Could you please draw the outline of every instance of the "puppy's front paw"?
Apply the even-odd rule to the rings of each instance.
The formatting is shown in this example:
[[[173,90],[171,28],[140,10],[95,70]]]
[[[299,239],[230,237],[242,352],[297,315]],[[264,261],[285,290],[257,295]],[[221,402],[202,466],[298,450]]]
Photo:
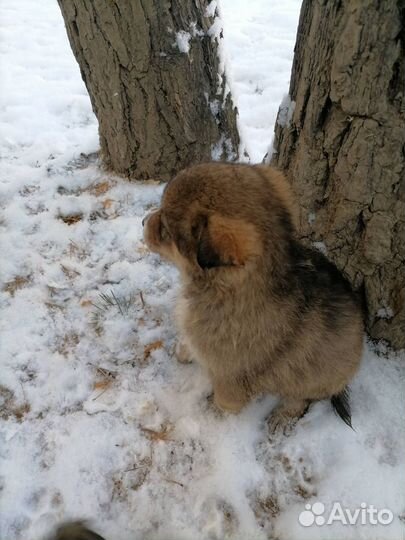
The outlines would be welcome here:
[[[213,400],[216,407],[223,412],[226,412],[235,414],[239,413],[245,404],[245,402],[233,400],[218,393],[219,392],[214,392]]]
[[[267,420],[270,435],[274,435],[281,434],[287,436],[291,434],[299,418],[290,416],[280,409],[276,409]]]
[[[177,359],[180,363],[191,363],[192,361],[191,355],[187,347],[183,342],[179,341],[176,345],[175,351],[175,355]]]
[[[270,434],[276,434],[280,433],[286,435],[291,434],[297,422],[306,412],[309,406],[309,401],[305,400],[283,400],[272,412],[267,422],[268,424]]]

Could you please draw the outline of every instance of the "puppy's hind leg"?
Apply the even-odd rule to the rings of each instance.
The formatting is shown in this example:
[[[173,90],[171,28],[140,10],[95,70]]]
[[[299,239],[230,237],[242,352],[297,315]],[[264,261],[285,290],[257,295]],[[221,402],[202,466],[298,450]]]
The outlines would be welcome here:
[[[288,434],[292,429],[300,418],[305,414],[309,406],[310,402],[309,400],[295,399],[290,398],[288,399],[283,399],[279,405],[273,410],[268,420],[268,424],[270,433],[282,432],[284,434]]]

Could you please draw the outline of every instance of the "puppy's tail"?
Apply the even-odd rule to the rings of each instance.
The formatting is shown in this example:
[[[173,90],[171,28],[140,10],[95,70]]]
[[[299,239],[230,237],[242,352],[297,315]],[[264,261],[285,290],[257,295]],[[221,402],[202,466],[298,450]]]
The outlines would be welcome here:
[[[331,397],[331,403],[335,412],[348,426],[354,430],[351,421],[351,412],[349,400],[349,391],[348,387],[347,387],[338,394]]]

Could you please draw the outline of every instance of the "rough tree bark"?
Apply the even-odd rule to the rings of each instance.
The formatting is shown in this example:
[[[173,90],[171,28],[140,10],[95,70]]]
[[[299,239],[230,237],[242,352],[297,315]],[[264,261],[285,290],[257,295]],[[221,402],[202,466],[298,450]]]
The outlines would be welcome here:
[[[307,242],[323,242],[330,258],[344,271],[356,288],[363,290],[368,309],[368,329],[371,337],[387,339],[396,349],[405,347],[405,63],[405,2],[401,0],[344,0],[340,1],[304,0],[301,10],[289,93],[290,99],[280,108],[276,127],[272,163],[287,172],[300,201],[300,233]]]
[[[236,123],[236,110],[233,105],[218,51],[222,33],[216,32],[218,25],[208,0],[100,0],[58,0],[64,19],[70,43],[89,93],[94,111],[98,119],[102,157],[109,168],[130,178],[168,178],[186,165],[215,158],[237,159],[238,155],[239,139]]]

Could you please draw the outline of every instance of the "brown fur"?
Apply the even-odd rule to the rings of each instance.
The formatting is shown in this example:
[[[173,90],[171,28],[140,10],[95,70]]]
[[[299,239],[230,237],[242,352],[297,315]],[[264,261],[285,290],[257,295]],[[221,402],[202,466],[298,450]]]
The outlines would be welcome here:
[[[169,259],[180,269],[182,286],[176,310],[176,318],[180,336],[178,351],[182,361],[193,358],[206,367],[212,381],[216,406],[237,413],[252,397],[268,392],[282,397],[281,404],[273,413],[270,423],[272,430],[303,414],[310,401],[336,396],[344,389],[358,368],[362,350],[363,329],[361,313],[348,283],[332,264],[320,253],[302,246],[296,239],[294,229],[296,206],[288,184],[281,173],[269,167],[212,163],[193,167],[182,172],[168,184],[163,194],[160,209],[148,216],[145,223],[145,240],[150,249]]]

